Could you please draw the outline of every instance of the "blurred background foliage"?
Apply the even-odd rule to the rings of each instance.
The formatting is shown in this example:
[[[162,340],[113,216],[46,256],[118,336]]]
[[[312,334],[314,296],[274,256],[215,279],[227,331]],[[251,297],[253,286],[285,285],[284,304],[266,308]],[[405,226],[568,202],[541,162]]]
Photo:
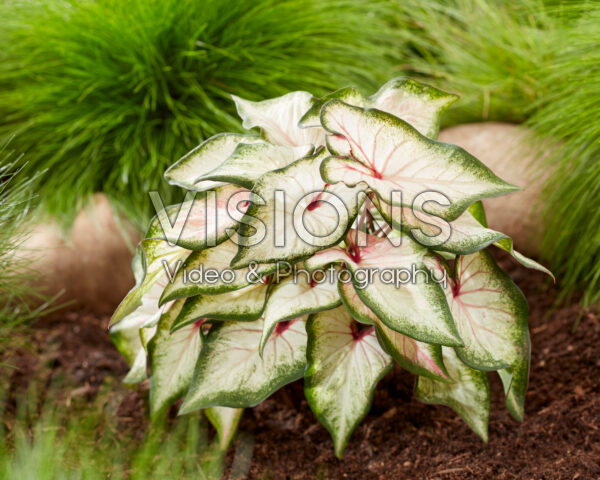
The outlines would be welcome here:
[[[543,258],[558,276],[566,296],[583,289],[587,307],[600,299],[600,145],[599,139],[600,95],[600,3],[595,1],[521,0],[510,2],[495,0],[371,0],[255,0],[5,0],[0,6],[0,137],[16,136],[11,145],[27,162],[17,165],[25,176],[34,177],[42,214],[56,216],[66,227],[93,192],[102,191],[142,230],[150,214],[147,190],[160,190],[167,202],[178,200],[180,193],[167,187],[162,178],[165,167],[215,132],[240,130],[230,94],[257,100],[304,88],[318,95],[351,83],[370,91],[386,80],[404,73],[461,94],[462,98],[448,113],[446,124],[494,120],[528,124],[539,136],[557,143],[557,148],[549,160],[556,168],[541,202],[545,209],[546,237],[540,239]]]

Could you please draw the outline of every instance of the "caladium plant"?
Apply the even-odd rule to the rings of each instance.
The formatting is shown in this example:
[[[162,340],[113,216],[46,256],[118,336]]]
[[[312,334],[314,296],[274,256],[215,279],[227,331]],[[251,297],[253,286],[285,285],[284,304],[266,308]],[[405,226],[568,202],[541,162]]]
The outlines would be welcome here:
[[[303,377],[307,402],[333,438],[336,455],[341,456],[350,435],[369,410],[376,385],[395,363],[417,376],[415,394],[422,402],[448,404],[486,441],[490,399],[487,371],[498,372],[505,389],[507,407],[515,418],[522,419],[529,366],[528,306],[522,293],[495,262],[489,248],[502,248],[528,267],[551,273],[514,250],[510,237],[487,227],[481,200],[516,190],[461,147],[435,141],[442,114],[458,97],[404,77],[390,81],[371,97],[349,87],[318,99],[302,91],[257,103],[233,97],[245,128],[260,130],[254,133],[224,133],[208,139],[166,171],[166,180],[191,192],[183,203],[159,210],[133,262],[137,283],[112,317],[111,336],[133,366],[126,382],[140,382],[150,370],[150,406],[153,417],[181,397],[180,414],[204,408],[225,446],[231,440],[243,408],[256,405],[284,385]]]

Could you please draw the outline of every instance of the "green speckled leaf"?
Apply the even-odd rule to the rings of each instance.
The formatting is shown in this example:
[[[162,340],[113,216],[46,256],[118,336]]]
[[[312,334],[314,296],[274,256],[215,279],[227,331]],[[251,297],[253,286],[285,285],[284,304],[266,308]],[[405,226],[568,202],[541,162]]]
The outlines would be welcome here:
[[[428,202],[428,212],[449,220],[455,219],[475,201],[508,193],[518,189],[497,177],[483,164],[460,147],[430,140],[422,135],[407,123],[387,113],[377,110],[366,110],[348,105],[338,100],[331,100],[324,105],[321,111],[321,120],[324,128],[332,134],[328,139],[328,147],[333,156],[324,161],[321,168],[322,177],[329,183],[343,182],[350,187],[365,182],[383,200],[389,202],[393,192],[402,191],[401,203],[405,206],[411,206],[422,192],[438,192],[448,199],[446,206],[433,202]]]
[[[443,347],[443,360],[448,372],[454,383],[441,382],[427,377],[419,377],[415,390],[415,397],[426,403],[447,405],[459,414],[477,435],[487,442],[488,438],[488,425],[490,405],[490,388],[486,373],[470,368],[459,359],[451,348]]]
[[[451,279],[446,292],[452,314],[464,343],[464,347],[458,347],[456,351],[461,360],[474,368],[485,370],[496,370],[515,365],[522,356],[523,337],[527,335],[528,304],[523,294],[506,273],[499,268],[488,251],[480,251],[473,254],[459,257],[455,269],[455,279]]]
[[[254,187],[253,193],[262,198],[263,202],[253,202],[250,206],[239,230],[240,240],[240,248],[232,263],[233,268],[245,267],[251,262],[270,263],[282,260],[292,263],[339,242],[353,221],[364,198],[361,187],[349,188],[344,185],[326,186],[319,173],[320,164],[327,154],[322,148],[315,155],[303,158],[284,168],[264,175]],[[265,238],[257,242],[255,235],[266,224]]]
[[[341,303],[336,282],[325,276],[323,283],[312,284],[304,274],[288,276],[275,286],[269,294],[263,316],[263,333],[260,343],[260,354],[277,324],[277,323],[295,318],[305,314],[312,313],[336,307]]]
[[[235,270],[230,267],[230,263],[238,251],[238,246],[233,238],[214,247],[192,253],[181,267],[171,282],[167,284],[160,300],[161,304],[178,298],[207,294],[211,295],[224,293],[236,290],[258,282],[261,276],[269,273],[277,268],[275,264],[266,267],[256,266],[257,279],[253,274],[254,269],[251,267]]]
[[[305,262],[309,270],[336,262],[343,262],[352,273],[352,280],[358,296],[377,316],[387,327],[423,342],[454,346],[463,345],[455,325],[442,289],[438,283],[433,280],[429,271],[422,262],[426,250],[404,235],[401,246],[394,246],[388,240],[367,234],[362,242],[366,242],[367,247],[360,247],[358,255],[350,256],[347,251],[338,246],[319,252]],[[365,235],[361,231],[359,236]],[[351,231],[350,235],[357,232]]]
[[[156,418],[158,414],[165,410],[171,403],[185,394],[190,384],[195,365],[202,347],[201,322],[189,325],[173,333],[170,332],[171,327],[182,307],[185,300],[177,300],[167,312],[162,315],[158,323],[156,334],[149,343],[148,352],[151,371],[150,394],[150,413],[152,418]]]
[[[148,324],[158,320],[160,313],[158,307],[158,300],[169,280],[169,276],[181,265],[186,257],[190,254],[189,250],[176,246],[171,246],[165,241],[154,239],[144,239],[138,248],[141,254],[136,255],[133,268],[136,275],[137,283],[118,306],[111,319],[110,325],[114,325],[121,321],[128,316],[133,314],[148,317]]]
[[[405,77],[400,77],[391,80],[381,87],[378,92],[368,98],[363,95],[355,88],[349,87],[341,89],[317,100],[303,117],[300,123],[301,126],[306,127],[320,126],[320,110],[327,101],[337,99],[354,106],[365,108],[374,108],[391,114],[403,120],[411,125],[423,135],[435,139],[438,133],[442,115],[450,105],[458,99],[456,95],[442,91],[431,86]]]
[[[193,200],[169,206],[154,217],[146,234],[146,239],[160,239],[190,250],[201,250],[218,244],[226,240],[233,230],[237,229],[239,222],[249,205],[250,195],[248,190],[232,185],[226,185]]]
[[[351,434],[369,411],[376,385],[392,366],[391,358],[380,346],[372,326],[363,326],[362,330],[343,306],[312,315],[307,325],[309,340],[307,352],[308,368],[305,377],[305,395],[312,410],[331,435],[334,443],[336,455],[340,458]]]
[[[187,298],[179,315],[171,327],[174,331],[200,319],[207,318],[214,320],[239,321],[253,321],[258,319],[262,314],[265,304],[268,284],[258,283],[234,291],[213,295],[199,295]]]
[[[197,184],[196,182],[198,178],[217,167],[231,155],[239,143],[250,143],[263,141],[258,135],[254,135],[231,133],[221,133],[209,138],[178,161],[165,171],[165,178],[170,184],[180,186],[189,190],[202,191],[209,190],[224,186],[227,182],[211,181],[204,181]]]
[[[298,126],[298,122],[311,105],[313,98],[310,93],[302,91],[295,91],[282,96],[258,102],[254,102],[242,99],[236,96],[232,96],[239,115],[243,121],[242,126],[247,129],[259,127],[264,137],[269,141],[277,145],[292,146],[298,146],[311,145],[315,146],[324,145],[324,131],[320,129],[303,129]]]
[[[268,142],[250,144],[240,143],[230,157],[214,169],[199,178],[198,181],[207,180],[229,182],[251,189],[255,183],[261,176],[270,171],[285,167],[296,160],[312,153],[313,149],[312,145],[306,146],[292,147],[272,144]]]
[[[211,407],[204,410],[206,416],[216,430],[219,438],[219,444],[222,449],[226,449],[230,444],[237,430],[237,427],[244,411],[244,409],[239,408],[217,407]]]
[[[256,405],[284,385],[302,377],[306,364],[306,343],[305,318],[299,318],[282,325],[272,334],[264,348],[262,358],[259,354],[258,347],[263,328],[263,319],[252,322],[225,322],[211,329],[197,363],[192,384],[181,408],[180,415],[194,410],[214,406],[222,406],[240,408]]]

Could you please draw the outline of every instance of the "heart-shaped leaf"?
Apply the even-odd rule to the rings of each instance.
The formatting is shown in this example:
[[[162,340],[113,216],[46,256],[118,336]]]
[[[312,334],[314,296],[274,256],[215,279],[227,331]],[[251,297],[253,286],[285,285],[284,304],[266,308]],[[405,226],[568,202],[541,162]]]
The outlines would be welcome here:
[[[228,182],[251,189],[258,179],[267,172],[285,167],[298,159],[311,154],[314,150],[313,145],[292,147],[272,144],[268,142],[250,144],[240,143],[231,155],[220,165],[198,178],[198,182],[207,180]]]
[[[488,251],[480,251],[473,254],[458,257],[455,267],[455,279],[451,279],[446,291],[449,305],[464,344],[455,350],[463,362],[477,369],[496,370],[512,366],[519,362],[522,356],[522,341],[527,332],[528,307],[525,297],[509,276],[498,267]]]
[[[322,161],[328,154],[321,148],[315,155],[303,158],[282,169],[265,174],[255,185],[253,193],[263,201],[252,201],[239,229],[240,248],[231,265],[235,268],[247,267],[251,262],[270,263],[282,260],[292,263],[307,257],[313,253],[335,244],[343,237],[354,219],[364,198],[362,187],[350,188],[343,185],[327,186],[318,172]],[[266,234],[262,238],[256,238],[256,233],[262,231]]]
[[[409,207],[394,207],[376,197],[373,201],[385,220],[391,224],[401,225],[403,230],[419,243],[435,250],[440,250],[456,254],[466,255],[482,249],[495,242],[507,237],[505,234],[487,228],[480,224],[470,212],[466,211],[453,221],[448,222],[442,218],[419,211]]]
[[[242,134],[232,133],[221,133],[209,138],[182,158],[165,171],[165,178],[170,184],[180,186],[188,190],[203,191],[209,190],[224,186],[228,182],[212,181],[204,181],[198,184],[196,183],[198,178],[209,172],[222,163],[232,154],[238,144],[243,142],[247,144],[264,141],[257,135]]]
[[[406,122],[379,110],[366,110],[348,105],[338,100],[331,100],[324,105],[321,111],[321,120],[325,129],[334,135],[328,138],[328,147],[333,156],[324,161],[321,168],[322,177],[329,183],[343,182],[350,187],[363,182],[373,189],[383,201],[412,207],[424,192],[435,192],[447,198],[446,205],[436,202],[428,202],[429,213],[451,220],[455,219],[472,203],[483,198],[501,195],[518,189],[497,177],[483,164],[460,147],[431,140],[423,136]],[[399,201],[394,196],[399,190],[402,194]]]
[[[181,397],[187,390],[190,384],[195,365],[202,347],[201,321],[189,325],[171,334],[170,330],[183,305],[184,300],[178,300],[173,305],[159,320],[156,334],[150,342],[148,348],[151,372],[150,391],[150,417],[155,418],[175,400]]]
[[[464,364],[456,355],[452,348],[442,347],[444,364],[454,383],[441,382],[427,377],[419,377],[415,390],[416,398],[426,403],[447,405],[460,415],[476,434],[480,436],[486,443],[488,439],[488,424],[490,405],[490,388],[486,373],[471,368]]]
[[[133,261],[133,269],[136,274],[137,283],[118,306],[109,324],[114,325],[138,310],[138,314],[145,316],[149,324],[157,321],[160,316],[158,305],[158,299],[169,280],[183,263],[184,259],[190,254],[189,250],[176,246],[169,245],[166,241],[154,239],[146,239],[141,242],[138,248],[138,252]]]
[[[302,91],[295,91],[279,97],[257,102],[248,101],[232,95],[239,115],[243,121],[242,126],[247,129],[259,127],[262,133],[267,140],[277,145],[294,146],[301,146],[310,145],[317,146],[324,145],[324,131],[320,129],[303,129],[298,126],[298,122],[311,105],[314,97],[309,93]]]
[[[380,321],[373,311],[366,306],[359,297],[352,283],[340,281],[338,287],[343,303],[354,318],[364,323],[371,323],[375,325],[378,338],[381,345],[403,368],[418,375],[428,376],[440,380],[449,380],[448,376],[442,360],[441,346],[417,341],[407,336],[388,328],[384,323]]]
[[[351,105],[363,108],[375,108],[398,117],[411,125],[423,135],[433,139],[437,137],[441,118],[446,109],[457,100],[457,96],[405,77],[399,77],[391,80],[381,87],[379,91],[370,97],[363,96],[357,89],[352,87],[341,89],[317,100],[303,117],[299,125],[305,127],[320,126],[320,110],[327,101],[337,99]]]
[[[222,406],[239,408],[256,405],[284,385],[302,377],[306,364],[306,343],[305,318],[298,318],[285,323],[280,323],[265,345],[262,357],[258,354],[258,346],[263,328],[263,319],[252,322],[227,322],[214,326],[208,335],[197,363],[192,384],[181,408],[180,414],[203,408],[214,406]]]
[[[276,264],[265,266],[252,266],[247,268],[234,270],[229,265],[239,249],[235,239],[230,239],[214,247],[192,253],[186,260],[172,280],[166,286],[160,300],[161,304],[178,298],[189,297],[202,294],[214,295],[233,291],[261,281],[262,276],[269,273],[277,268]]]
[[[181,312],[171,327],[172,332],[203,318],[209,318],[213,320],[238,321],[253,321],[258,319],[262,314],[266,301],[266,296],[268,288],[268,284],[258,283],[233,291],[215,295],[198,295],[187,298]]]
[[[214,246],[226,240],[239,225],[239,221],[248,208],[251,194],[248,190],[231,185],[227,185],[213,191],[207,192],[202,197],[170,206],[160,212],[152,221],[146,235],[146,239],[160,239],[190,250],[200,250]]]
[[[360,326],[343,306],[312,315],[307,324],[309,342],[307,350],[308,368],[305,377],[305,395],[312,410],[332,436],[336,455],[340,458],[351,434],[370,409],[374,390],[378,382],[391,368],[391,357],[379,346],[373,326]]]
[[[262,353],[264,346],[278,323],[307,314],[336,307],[341,303],[335,278],[324,277],[321,283],[310,281],[305,274],[292,274],[273,287],[269,295],[264,312],[263,334],[260,341],[260,353]]]
[[[365,234],[361,232],[351,231],[349,237],[357,236],[359,240],[356,244],[364,244],[364,247],[355,247],[352,255],[340,247],[335,247],[318,253],[306,261],[307,268],[314,269],[335,262],[343,262],[352,273],[352,281],[359,297],[377,316],[387,327],[423,342],[454,346],[463,345],[455,325],[442,289],[437,282],[443,282],[444,278],[435,280],[422,261],[426,250],[406,236],[402,237],[401,246],[394,246],[387,239]]]

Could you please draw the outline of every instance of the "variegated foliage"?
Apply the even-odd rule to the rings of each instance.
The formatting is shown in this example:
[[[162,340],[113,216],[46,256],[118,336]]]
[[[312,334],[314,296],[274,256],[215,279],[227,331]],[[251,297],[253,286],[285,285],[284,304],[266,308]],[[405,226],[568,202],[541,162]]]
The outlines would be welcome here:
[[[231,441],[243,408],[255,405],[286,384],[303,377],[308,404],[332,436],[339,457],[354,429],[368,412],[377,383],[395,363],[417,376],[416,396],[423,401],[449,405],[486,441],[490,401],[487,371],[498,371],[505,388],[507,408],[521,420],[529,366],[529,340],[525,297],[488,252],[493,246],[506,250],[525,266],[550,273],[542,266],[515,251],[510,237],[487,227],[480,199],[515,191],[463,148],[435,141],[443,113],[457,97],[406,78],[393,79],[370,97],[348,87],[319,99],[301,91],[257,103],[233,97],[245,128],[258,130],[246,134],[226,133],[211,137],[167,170],[167,181],[190,190],[184,202],[159,211],[139,249],[133,265],[137,283],[113,315],[111,335],[132,366],[127,382],[142,381],[150,371],[150,407],[154,416],[182,397],[181,413],[204,408],[225,446]]]

